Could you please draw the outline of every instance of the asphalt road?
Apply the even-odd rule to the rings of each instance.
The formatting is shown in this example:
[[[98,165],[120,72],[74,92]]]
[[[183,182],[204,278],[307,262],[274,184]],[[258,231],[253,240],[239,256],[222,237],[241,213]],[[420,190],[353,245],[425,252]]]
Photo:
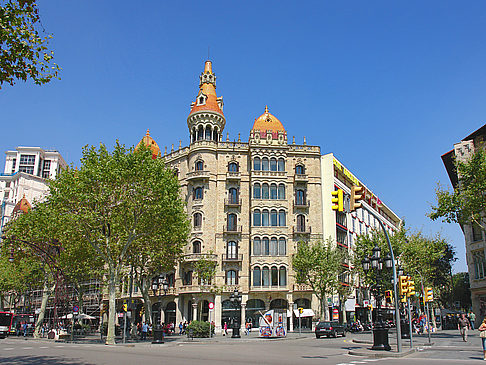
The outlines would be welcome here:
[[[366,345],[353,343],[353,339],[370,340],[370,334],[350,335],[345,338],[330,339],[326,338],[317,339],[309,334],[305,337],[280,340],[250,339],[226,339],[215,342],[172,342],[161,345],[153,345],[149,343],[140,343],[133,345],[124,345],[108,346],[94,343],[82,344],[61,343],[43,340],[8,338],[0,341],[0,364],[29,365],[106,364],[122,365],[127,364],[143,365],[160,364],[269,364],[343,364],[405,364],[409,365],[428,364],[446,365],[451,364],[473,364],[483,360],[478,336],[471,336],[469,343],[463,343],[457,335],[444,333],[433,338],[437,350],[426,350],[415,353],[404,358],[390,358],[376,359],[349,355],[348,351],[352,349],[366,348]]]

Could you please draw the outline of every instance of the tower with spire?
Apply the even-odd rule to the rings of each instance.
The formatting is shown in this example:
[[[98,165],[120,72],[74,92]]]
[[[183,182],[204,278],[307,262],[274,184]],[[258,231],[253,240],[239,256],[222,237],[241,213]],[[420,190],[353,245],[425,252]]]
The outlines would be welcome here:
[[[200,76],[199,89],[195,102],[191,102],[191,110],[187,119],[187,123],[190,133],[191,143],[202,140],[220,141],[226,122],[223,112],[223,98],[216,95],[216,77],[212,70],[212,62],[207,60],[203,71]]]

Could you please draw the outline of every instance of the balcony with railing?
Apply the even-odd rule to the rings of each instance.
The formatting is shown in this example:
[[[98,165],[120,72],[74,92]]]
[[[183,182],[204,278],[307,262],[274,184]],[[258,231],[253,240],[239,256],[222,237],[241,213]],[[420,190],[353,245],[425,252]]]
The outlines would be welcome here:
[[[226,292],[233,293],[237,288],[240,293],[241,291],[241,287],[238,285],[224,285],[222,289],[223,292]]]
[[[294,284],[293,287],[293,291],[312,291],[312,289],[309,285],[305,284]]]
[[[212,291],[212,286],[210,285],[184,285],[178,288],[179,293],[208,293]]]
[[[235,198],[231,198],[229,199],[225,199],[224,202],[226,207],[233,207],[237,208],[241,207],[242,201],[242,199]]]
[[[228,224],[223,226],[223,233],[226,234],[235,234],[240,235],[242,232],[242,226],[240,225],[232,224]]]
[[[308,175],[306,174],[295,174],[294,177],[294,182],[297,183],[304,183],[308,182]]]
[[[223,254],[222,261],[225,262],[241,262],[243,259],[243,254]]]
[[[298,199],[293,201],[293,205],[294,209],[309,209],[310,205],[310,201],[308,200],[298,200]]]
[[[216,254],[202,253],[191,253],[183,255],[183,261],[188,262],[197,261],[201,259],[216,261],[218,256]]]
[[[228,171],[226,174],[226,179],[229,180],[241,180],[241,173],[238,171]]]
[[[302,226],[296,225],[298,226],[293,226],[293,234],[296,235],[310,235],[311,233],[311,226]]]
[[[198,171],[194,171],[187,173],[186,178],[186,179],[191,181],[200,180],[206,180],[210,178],[210,173],[209,171],[197,170]]]

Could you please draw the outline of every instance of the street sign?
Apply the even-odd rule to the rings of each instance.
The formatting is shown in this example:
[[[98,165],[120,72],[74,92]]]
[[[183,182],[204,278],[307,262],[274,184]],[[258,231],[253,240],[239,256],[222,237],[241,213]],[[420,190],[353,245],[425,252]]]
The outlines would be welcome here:
[[[75,305],[73,307],[73,313],[78,313],[79,311],[79,306]]]
[[[210,302],[209,305],[208,304],[210,310],[214,309],[214,302]]]

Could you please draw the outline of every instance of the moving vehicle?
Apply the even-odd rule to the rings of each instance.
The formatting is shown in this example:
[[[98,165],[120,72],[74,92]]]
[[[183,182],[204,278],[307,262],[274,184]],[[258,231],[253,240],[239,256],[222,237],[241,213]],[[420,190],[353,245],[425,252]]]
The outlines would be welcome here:
[[[12,325],[13,313],[9,312],[0,312],[0,338],[4,338],[7,337],[10,331]]]
[[[336,338],[339,334],[344,337],[346,336],[345,331],[345,326],[342,324],[337,323],[339,322],[320,322],[316,325],[315,332],[316,338],[320,338],[322,336],[332,337]]]

